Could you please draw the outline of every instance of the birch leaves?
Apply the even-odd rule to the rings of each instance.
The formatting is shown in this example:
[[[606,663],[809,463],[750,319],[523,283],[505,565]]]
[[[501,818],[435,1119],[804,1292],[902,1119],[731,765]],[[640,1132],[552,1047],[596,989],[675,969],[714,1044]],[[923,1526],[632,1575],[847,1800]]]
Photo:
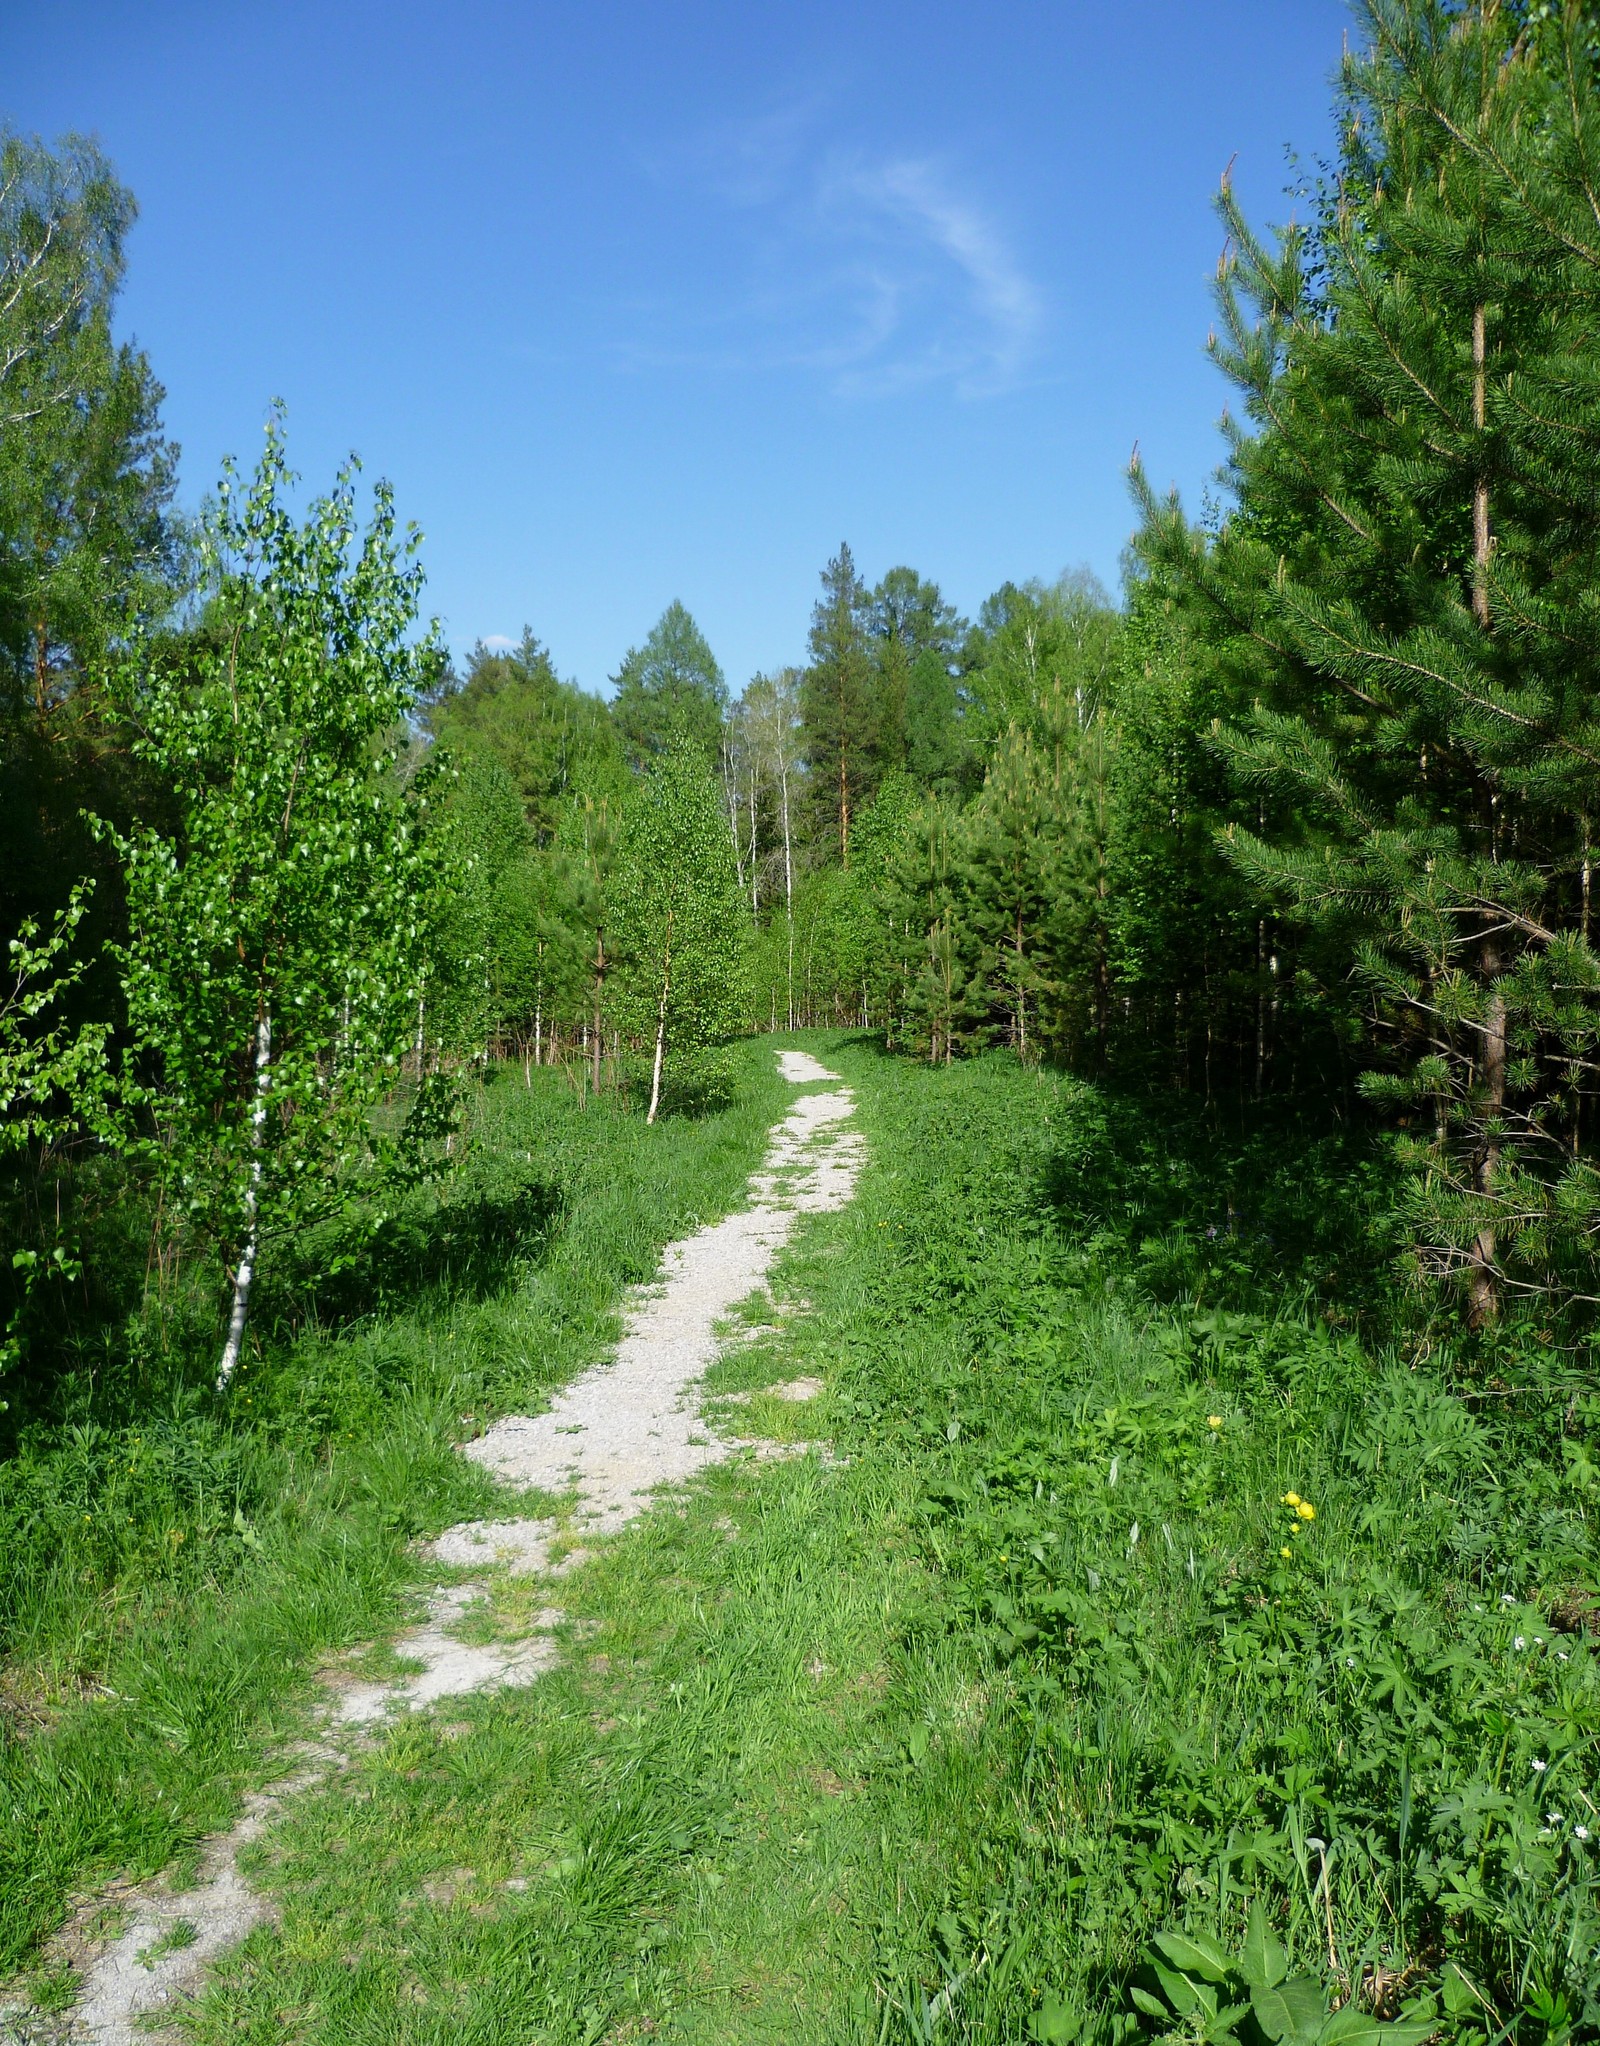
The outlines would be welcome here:
[[[243,1335],[252,1275],[264,1244],[328,1211],[340,1166],[368,1145],[368,1109],[393,1080],[415,1022],[432,894],[424,783],[403,785],[395,770],[405,715],[438,661],[433,638],[412,639],[421,581],[413,537],[398,537],[389,489],[379,485],[370,527],[359,535],[351,467],[297,525],[282,502],[292,480],[277,419],[248,488],[228,469],[201,531],[210,610],[177,659],[152,642],[135,645],[119,679],[140,752],[174,793],[172,819],[113,834],[125,868],[130,936],[121,956],[148,1147],[174,1207],[220,1249],[234,1279],[234,1303],[218,1386],[231,1377]]]

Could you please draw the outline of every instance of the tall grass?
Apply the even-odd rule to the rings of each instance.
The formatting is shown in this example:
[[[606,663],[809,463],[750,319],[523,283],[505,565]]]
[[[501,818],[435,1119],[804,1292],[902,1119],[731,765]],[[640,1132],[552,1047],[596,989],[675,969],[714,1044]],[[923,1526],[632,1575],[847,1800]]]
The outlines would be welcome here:
[[[933,1580],[925,1622],[908,1639],[903,1696],[920,1718],[907,1769],[880,1794],[919,1846],[900,1871],[921,1927],[920,1950],[901,1921],[878,1978],[892,2036],[969,2038],[1117,2036],[1131,2026],[1188,2037],[1205,2015],[1151,1940],[1184,1927],[1239,1956],[1253,1899],[1330,2004],[1414,2013],[1461,2037],[1569,2038],[1600,2030],[1600,1919],[1596,1913],[1600,1680],[1587,1631],[1595,1577],[1593,1404],[1534,1336],[1479,1353],[1382,1340],[1381,1273],[1363,1275],[1368,1341],[1318,1284],[1340,1210],[1365,1229],[1334,1154],[1299,1143],[1257,1158],[1250,1203],[1277,1223],[1242,1246],[1216,1180],[1194,1171],[1182,1126],[1153,1102],[1144,1117],[1088,1088],[991,1059],[936,1075],[855,1056],[882,1167],[856,1222],[880,1239],[868,1298],[817,1299],[859,1452],[898,1455],[918,1474],[918,1546]],[[920,1656],[942,1666],[960,1642],[977,1704],[921,1706]],[[1175,1233],[1189,1266],[1173,1280]]]

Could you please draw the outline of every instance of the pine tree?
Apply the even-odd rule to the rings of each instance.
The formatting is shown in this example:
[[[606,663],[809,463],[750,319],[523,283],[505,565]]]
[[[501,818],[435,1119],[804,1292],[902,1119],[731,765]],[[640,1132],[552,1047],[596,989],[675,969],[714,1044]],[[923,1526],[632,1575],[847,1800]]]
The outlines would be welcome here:
[[[447,677],[445,686],[428,707],[424,721],[426,732],[457,759],[482,758],[496,762],[514,781],[537,844],[549,843],[560,809],[577,787],[624,786],[627,781],[617,729],[603,700],[558,677],[549,652],[527,627],[514,649],[492,649],[480,643],[471,650],[464,678]]]
[[[867,625],[868,595],[857,573],[847,544],[822,572],[823,593],[814,607],[809,639],[810,662],[801,685],[801,709],[814,827],[818,841],[833,841],[842,867],[849,868],[852,819],[876,785],[879,723],[874,695],[874,669]]]
[[[1224,736],[1238,791],[1228,843],[1239,873],[1299,924],[1302,964],[1335,999],[1361,998],[1380,1059],[1365,1085],[1405,1123],[1415,1172],[1410,1206],[1424,1269],[1462,1283],[1473,1323],[1490,1320],[1507,1289],[1593,1292],[1600,1185],[1586,1151],[1600,975],[1591,941],[1590,874],[1600,733],[1600,497],[1594,485],[1600,390],[1592,337],[1600,330],[1600,95],[1579,9],[1531,22],[1492,0],[1464,8],[1428,0],[1372,0],[1362,9],[1371,49],[1345,64],[1340,173],[1274,250],[1252,234],[1229,190],[1217,358],[1242,393],[1246,420],[1229,428],[1234,509],[1209,540],[1146,495],[1145,557],[1186,596],[1233,710]]]
[[[674,599],[651,630],[642,647],[627,651],[614,683],[613,717],[630,765],[638,772],[673,748],[688,748],[709,763],[718,760],[728,696],[725,678],[706,639],[685,605]]]
[[[882,773],[904,769],[924,787],[953,788],[961,762],[962,742],[957,672],[968,626],[943,597],[940,588],[906,566],[891,568],[872,593],[867,614],[879,665],[880,729],[877,751]]]
[[[960,917],[977,949],[978,971],[987,1000],[998,1008],[997,1033],[1023,1060],[1039,1056],[1038,1010],[1053,988],[1055,963],[1047,934],[1064,888],[1061,804],[1051,802],[1048,772],[1027,733],[1012,728],[997,746],[981,795],[967,814],[961,877]]]

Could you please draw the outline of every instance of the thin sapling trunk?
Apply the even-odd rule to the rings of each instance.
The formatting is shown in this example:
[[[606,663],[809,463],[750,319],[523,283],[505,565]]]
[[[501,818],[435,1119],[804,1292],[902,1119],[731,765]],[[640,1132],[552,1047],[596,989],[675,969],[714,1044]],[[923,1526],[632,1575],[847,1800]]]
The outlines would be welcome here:
[[[651,1098],[647,1118],[647,1125],[653,1125],[658,1114],[664,1057],[667,1012],[671,985],[672,943],[672,919],[669,911],[667,918],[661,989],[659,1000],[654,1052]]]
[[[246,1325],[258,1247],[259,1215],[259,1191],[263,1166],[262,1159],[271,1063],[271,1026],[269,1010],[263,1007],[256,1029],[255,1081],[250,1134],[251,1162],[245,1195],[245,1236],[235,1279],[229,1325],[215,1386],[219,1394],[227,1389],[237,1367]]]

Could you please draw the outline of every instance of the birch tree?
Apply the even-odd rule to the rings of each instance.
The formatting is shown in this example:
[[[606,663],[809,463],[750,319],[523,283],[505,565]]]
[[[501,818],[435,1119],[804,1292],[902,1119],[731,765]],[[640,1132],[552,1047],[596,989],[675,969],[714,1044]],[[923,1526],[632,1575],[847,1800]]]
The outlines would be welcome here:
[[[218,1250],[232,1288],[217,1381],[223,1391],[236,1371],[262,1251],[338,1203],[342,1168],[367,1150],[370,1106],[393,1081],[416,1018],[432,888],[425,775],[404,786],[394,771],[406,712],[440,662],[435,637],[413,638],[421,582],[416,533],[399,536],[388,486],[378,486],[371,525],[358,535],[352,462],[298,526],[282,502],[292,483],[277,418],[249,486],[228,466],[200,534],[210,628],[183,663],[136,643],[118,679],[139,752],[172,785],[177,827],[109,831],[123,859],[131,936],[121,955],[139,1101],[149,1117],[148,1149],[166,1178],[169,1202]]]
[[[765,785],[776,813],[777,848],[781,861],[785,930],[787,1024],[792,1030],[796,1021],[794,978],[794,800],[800,777],[800,672],[790,667],[770,676],[756,676],[746,688],[741,708],[747,742],[759,781]]]
[[[621,1009],[630,1034],[649,1047],[652,1067],[647,1122],[657,1121],[669,1063],[730,1036],[743,1022],[745,958],[748,930],[718,790],[710,769],[688,748],[668,753],[642,782],[623,819],[613,891],[613,923],[621,962]]]

